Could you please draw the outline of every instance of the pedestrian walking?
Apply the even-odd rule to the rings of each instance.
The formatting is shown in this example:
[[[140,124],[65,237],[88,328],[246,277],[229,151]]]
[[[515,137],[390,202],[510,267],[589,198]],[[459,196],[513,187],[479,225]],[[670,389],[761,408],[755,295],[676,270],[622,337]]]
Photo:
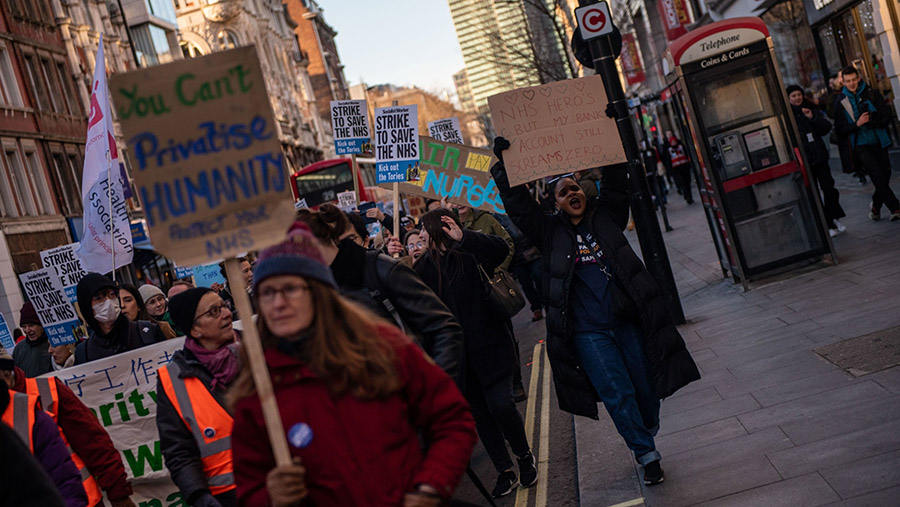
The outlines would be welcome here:
[[[168,322],[154,319],[148,313],[142,297],[138,289],[130,284],[122,284],[119,289],[119,297],[121,304],[123,314],[131,321],[137,322],[141,320],[146,321],[150,321],[158,325],[163,334],[166,339],[176,338],[176,334]]]
[[[890,187],[891,167],[887,148],[892,144],[887,129],[892,117],[889,109],[882,95],[862,81],[857,70],[851,65],[842,69],[843,96],[835,106],[835,128],[840,136],[848,136],[854,155],[854,159],[860,170],[868,174],[875,188],[870,205],[869,218],[875,221],[881,220],[881,206],[888,208],[891,222],[900,220],[900,202]]]
[[[324,205],[318,211],[302,210],[298,215],[298,220],[307,226],[315,237],[321,254],[328,265],[342,295],[398,326],[405,334],[418,342],[429,356],[454,379],[459,379],[463,338],[462,329],[448,308],[410,267],[374,250],[368,250],[356,243],[348,234],[352,229],[344,213],[334,205]]]
[[[78,344],[75,351],[75,366],[166,340],[158,325],[151,322],[132,322],[122,313],[117,288],[109,278],[97,273],[88,273],[78,284],[76,288],[77,302],[82,315],[89,329],[89,335],[87,340]]]
[[[676,186],[688,204],[693,204],[690,169],[690,159],[682,142],[673,135],[668,140],[667,151],[671,166],[672,175],[675,181]]]
[[[420,349],[394,327],[339,295],[336,283],[311,234],[303,228],[295,228],[285,242],[262,251],[255,267],[254,291],[260,308],[258,325],[280,415],[295,463],[287,466],[276,466],[261,407],[246,361],[230,393],[234,408],[233,447],[235,478],[239,505],[295,505],[308,498],[309,504],[324,507],[400,505],[407,506],[438,506],[450,499],[467,465],[476,440],[472,418],[468,406],[451,378],[425,356]]]
[[[446,209],[438,209],[427,213],[419,220],[422,230],[420,236],[427,244],[427,251],[414,267],[422,279],[444,302],[462,326],[464,337],[464,352],[462,390],[471,405],[479,436],[499,476],[492,494],[497,498],[511,493],[518,484],[528,488],[537,481],[535,461],[526,436],[523,422],[513,397],[513,380],[517,359],[506,316],[492,313],[486,304],[488,287],[485,277],[490,276],[508,256],[508,246],[500,237],[463,229],[454,213]],[[504,439],[509,443],[517,458],[519,474],[515,473]]]
[[[839,192],[836,188],[829,164],[829,156],[828,149],[823,139],[830,131],[832,126],[819,108],[804,99],[803,89],[795,84],[787,87],[787,92],[789,100],[806,154],[811,173],[815,179],[821,192],[823,205],[823,211],[831,238],[845,231],[846,227],[838,220],[846,216],[839,202]]]
[[[864,185],[866,182],[865,174],[855,167],[850,147],[850,141],[848,136],[844,135],[839,135],[836,129],[832,129],[831,134],[829,138],[831,143],[838,146],[840,160],[843,174],[853,174],[857,179],[860,185]],[[839,107],[838,102],[844,98],[842,91],[844,85],[842,80],[840,71],[829,80],[830,90],[830,94],[826,103],[826,115],[833,120],[835,117],[836,106]]]
[[[187,330],[183,349],[174,352],[170,363],[157,371],[157,426],[166,466],[187,503],[196,507],[225,507],[237,505],[231,447],[232,419],[226,405],[226,392],[238,375],[237,336],[232,327],[232,315],[222,298],[212,289],[200,287],[188,290],[177,295],[170,301],[172,316],[179,328]]]
[[[560,177],[553,185],[558,211],[552,215],[544,214],[522,185],[510,188],[503,160],[503,151],[510,146],[509,141],[500,137],[495,139],[494,152],[499,161],[490,169],[507,211],[514,223],[534,241],[544,255],[544,298],[549,308],[546,319],[548,351],[560,406],[565,411],[597,419],[597,400],[602,401],[621,435],[643,468],[645,484],[652,485],[663,481],[664,477],[654,439],[659,427],[659,401],[700,376],[699,372],[669,314],[668,308],[655,282],[629,244],[623,233],[628,219],[627,172],[621,165],[604,168],[600,197],[589,201],[572,177]]]
[[[21,368],[27,377],[36,377],[53,371],[52,360],[48,350],[50,342],[41,324],[34,306],[30,301],[26,301],[21,308],[20,313],[19,324],[24,332],[26,338],[13,349],[13,358],[17,367]]]

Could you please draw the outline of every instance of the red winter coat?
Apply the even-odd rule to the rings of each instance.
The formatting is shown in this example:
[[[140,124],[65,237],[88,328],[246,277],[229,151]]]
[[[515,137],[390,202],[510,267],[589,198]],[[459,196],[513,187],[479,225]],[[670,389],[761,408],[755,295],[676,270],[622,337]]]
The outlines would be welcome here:
[[[420,349],[393,327],[378,326],[377,333],[394,345],[396,369],[401,382],[400,392],[385,399],[362,401],[350,395],[333,397],[326,384],[299,361],[273,348],[265,351],[285,431],[290,436],[302,422],[312,431],[312,438],[302,449],[290,443],[291,456],[300,457],[306,469],[306,482],[311,502],[318,507],[337,506],[372,506],[401,505],[405,494],[422,482],[434,486],[446,499],[451,496],[468,464],[476,439],[474,422],[468,406],[452,379],[423,355]],[[270,504],[265,477],[275,466],[258,397],[254,395],[240,401],[235,408],[232,447],[239,505],[256,506]],[[418,431],[428,447],[423,452]]]

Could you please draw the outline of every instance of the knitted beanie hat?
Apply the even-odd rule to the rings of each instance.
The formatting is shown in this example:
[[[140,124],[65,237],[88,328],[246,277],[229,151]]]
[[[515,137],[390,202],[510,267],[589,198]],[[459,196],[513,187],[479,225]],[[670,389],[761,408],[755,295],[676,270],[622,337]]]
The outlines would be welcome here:
[[[145,304],[148,300],[158,295],[165,297],[165,295],[161,289],[153,285],[147,284],[143,284],[138,290]]]
[[[329,267],[325,262],[319,250],[316,239],[307,225],[301,222],[295,222],[289,230],[287,240],[264,250],[260,253],[257,261],[254,266],[253,287],[254,292],[258,291],[259,284],[268,278],[280,275],[294,275],[315,280],[336,289],[337,285]]]
[[[795,84],[791,85],[788,85],[786,89],[786,93],[789,95],[795,91],[799,91],[802,93],[804,92],[803,88]]]
[[[169,313],[177,328],[189,335],[195,319],[197,308],[202,297],[208,293],[214,292],[211,288],[199,287],[187,290],[176,295],[169,301]]]
[[[41,323],[32,302],[26,301],[23,305],[21,309],[20,314],[19,325],[21,326],[27,324],[36,324],[40,325]]]

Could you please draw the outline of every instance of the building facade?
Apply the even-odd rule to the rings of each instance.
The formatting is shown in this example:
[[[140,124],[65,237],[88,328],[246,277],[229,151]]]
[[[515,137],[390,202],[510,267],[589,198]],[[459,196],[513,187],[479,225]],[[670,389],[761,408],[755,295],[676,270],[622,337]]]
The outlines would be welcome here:
[[[248,45],[256,45],[278,130],[279,139],[293,171],[311,163],[333,156],[333,145],[315,105],[315,97],[307,70],[308,61],[301,50],[294,32],[297,25],[288,15],[281,2],[254,0],[176,0],[175,9],[181,40],[182,52],[185,57],[193,57]]]
[[[468,75],[465,68],[454,74],[453,73],[453,78],[458,101],[462,110],[468,113],[476,113],[477,109],[475,106],[474,98],[471,87],[469,83]]]

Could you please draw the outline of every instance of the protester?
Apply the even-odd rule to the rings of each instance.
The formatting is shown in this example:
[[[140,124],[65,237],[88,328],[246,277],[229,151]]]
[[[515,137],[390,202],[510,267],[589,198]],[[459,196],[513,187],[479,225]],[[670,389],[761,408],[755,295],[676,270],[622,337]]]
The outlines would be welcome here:
[[[598,195],[599,187],[600,175],[599,171],[592,169],[579,171],[578,183],[587,196],[594,196]]]
[[[170,302],[170,311],[179,328],[188,330],[183,349],[176,351],[168,365],[158,370],[157,405],[157,423],[161,448],[167,468],[186,501],[194,507],[226,507],[237,505],[230,443],[232,419],[226,407],[224,395],[238,374],[237,343],[230,312],[221,297],[210,288],[194,288],[176,295]]]
[[[510,270],[516,278],[522,288],[524,294],[529,303],[532,314],[532,322],[542,320],[544,305],[540,295],[540,279],[542,267],[542,258],[540,252],[521,230],[515,226],[506,214],[496,214],[495,218],[512,237],[515,247],[515,252],[510,266]]]
[[[489,277],[507,257],[509,249],[500,237],[462,229],[454,213],[443,208],[426,213],[420,220],[422,238],[427,242],[427,251],[414,267],[422,279],[448,306],[463,328],[465,350],[462,389],[471,406],[480,438],[499,475],[493,493],[496,498],[510,494],[519,482],[525,487],[533,485],[537,479],[535,464],[525,432],[522,418],[513,400],[513,376],[518,362],[507,317],[491,313],[486,304],[487,288],[482,269]],[[504,436],[518,459],[519,477],[515,472],[504,442]]]
[[[395,328],[384,324],[379,318],[339,296],[335,281],[310,234],[302,226],[292,231],[287,241],[263,251],[256,266],[255,292],[260,308],[258,324],[281,418],[296,464],[276,467],[258,396],[246,360],[230,394],[234,403],[233,449],[238,501],[242,505],[295,505],[304,500],[319,507],[362,505],[436,506],[449,499],[467,465],[476,439],[469,409],[452,380]]]
[[[806,154],[811,173],[817,182],[823,198],[823,211],[831,237],[846,231],[846,227],[837,220],[846,216],[839,202],[839,192],[836,188],[829,164],[829,151],[822,137],[828,134],[832,128],[831,124],[817,107],[804,99],[802,87],[795,85],[791,85],[786,88],[789,100]]]
[[[419,260],[426,250],[426,243],[421,238],[419,229],[410,229],[408,232],[404,240],[405,244],[405,248],[409,255],[413,260],[413,264]]]
[[[64,507],[65,503],[48,475],[32,454],[31,450],[9,425],[0,424],[0,493],[0,505],[14,507]],[[5,413],[10,403],[11,391],[0,387],[0,414]]]
[[[893,119],[889,107],[880,93],[860,79],[858,71],[851,65],[842,69],[843,97],[834,105],[835,117],[835,128],[840,136],[848,136],[858,169],[868,174],[875,188],[870,205],[869,218],[875,221],[880,220],[882,204],[889,210],[891,222],[900,220],[900,202],[890,187],[891,167],[887,149],[892,144],[887,129]]]
[[[169,289],[167,293],[167,298],[171,300],[174,296],[189,289],[194,288],[194,285],[188,281],[184,280],[176,280]]]
[[[79,472],[72,460],[54,422],[49,416],[38,409],[38,397],[10,390],[0,384],[0,390],[5,392],[0,398],[0,405],[3,409],[2,416],[3,423],[13,430],[30,451],[63,499],[63,505],[67,507],[84,507],[88,500]],[[9,456],[3,455],[1,460],[8,460]]]
[[[459,378],[463,339],[461,327],[447,307],[411,268],[375,251],[368,251],[348,238],[349,225],[343,212],[335,206],[323,205],[317,211],[301,210],[297,218],[309,228],[316,239],[321,254],[330,268],[342,295],[360,304],[394,324],[419,343],[430,357],[455,380]]]
[[[172,339],[177,335],[168,322],[155,319],[150,316],[145,307],[142,296],[137,288],[130,284],[122,284],[119,289],[119,297],[122,308],[122,313],[130,320],[136,322],[140,320],[154,322],[159,326],[166,339]]]
[[[73,462],[79,470],[82,482],[88,496],[88,506],[102,505],[102,490],[106,491],[107,497],[114,507],[129,507],[134,505],[129,498],[132,492],[121,457],[108,434],[90,409],[86,407],[70,388],[57,378],[27,379],[21,369],[13,369],[5,351],[0,348],[0,378],[5,384],[0,383],[0,392],[5,386],[15,391],[40,398],[42,408],[58,427],[60,434],[69,448]]]
[[[166,340],[158,325],[151,322],[143,323],[132,322],[122,313],[118,295],[118,290],[113,282],[105,276],[95,273],[88,273],[78,284],[76,290],[78,304],[83,317],[89,328],[89,336],[87,340],[78,344],[75,353],[75,364],[79,365]]]
[[[24,339],[25,339],[25,335],[20,328],[15,328],[13,331],[12,335],[14,340],[14,343],[18,344],[20,342]]]
[[[251,262],[245,257],[240,257],[237,259],[241,274],[241,278],[245,289],[251,302],[251,307],[254,314],[258,311],[255,304],[252,292],[252,288],[253,272]],[[219,264],[220,273],[226,280],[225,286],[217,290],[218,294],[223,300],[232,314],[233,320],[240,320],[233,297],[233,290],[227,276],[224,261]]]
[[[511,144],[500,136],[495,141],[494,152],[499,161],[490,169],[507,211],[514,223],[534,241],[544,255],[544,298],[549,308],[547,314],[548,350],[560,407],[568,412],[593,418],[598,418],[597,400],[602,400],[618,430],[643,468],[645,484],[652,485],[663,481],[664,477],[654,439],[659,423],[659,401],[699,377],[699,373],[670,317],[668,308],[654,280],[630,246],[623,233],[628,219],[627,172],[621,165],[604,168],[600,197],[589,202],[573,178],[563,177],[555,182],[554,191],[559,211],[553,215],[544,214],[522,185],[510,189],[502,154]]]
[[[16,366],[23,369],[27,377],[36,377],[44,374],[53,371],[52,360],[48,350],[49,340],[41,324],[34,306],[30,301],[26,301],[21,308],[19,323],[27,338],[13,349],[13,356]]]
[[[50,345],[48,349],[52,359],[52,367],[55,372],[74,365],[74,353],[76,345],[73,343],[56,346]]]
[[[184,335],[184,331],[179,329],[171,317],[168,306],[168,302],[165,295],[161,289],[151,284],[143,284],[138,290],[149,317],[156,322],[166,322],[174,332],[176,336],[180,336]]]
[[[682,194],[688,204],[693,204],[691,178],[691,163],[687,152],[682,142],[673,135],[668,140],[669,144],[667,148],[668,158],[670,162],[672,175],[679,192],[678,193]]]

